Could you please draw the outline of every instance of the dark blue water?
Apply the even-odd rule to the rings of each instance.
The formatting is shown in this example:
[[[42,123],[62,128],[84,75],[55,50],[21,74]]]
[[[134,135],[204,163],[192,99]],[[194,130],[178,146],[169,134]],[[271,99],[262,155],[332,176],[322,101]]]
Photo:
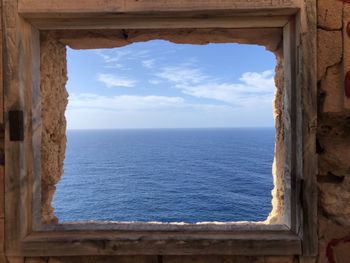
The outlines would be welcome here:
[[[185,222],[190,223],[204,221],[240,221],[244,220],[255,221],[265,220],[271,210],[271,191],[273,187],[271,171],[274,151],[275,129],[179,129],[133,130],[77,131],[67,131],[68,140],[64,170],[64,175],[58,185],[53,202],[55,213],[61,222],[91,220]]]

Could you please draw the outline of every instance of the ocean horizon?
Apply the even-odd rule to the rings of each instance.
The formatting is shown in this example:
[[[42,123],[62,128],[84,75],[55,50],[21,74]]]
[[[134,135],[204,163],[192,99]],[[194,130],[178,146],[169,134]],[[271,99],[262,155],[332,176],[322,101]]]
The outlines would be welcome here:
[[[55,213],[60,222],[85,221],[131,221],[146,222],[150,221],[167,222],[181,222],[192,223],[206,221],[232,222],[237,221],[262,221],[266,219],[271,210],[272,170],[272,165],[274,153],[275,131],[274,127],[223,127],[221,128],[148,128],[67,130],[67,145],[63,176],[57,186],[53,201]]]
[[[82,128],[78,129],[74,128],[67,128],[67,132],[70,131],[109,131],[130,130],[210,130],[231,129],[236,129],[240,130],[245,129],[249,130],[250,129],[275,129],[275,127],[266,126],[261,126],[253,127],[255,126],[250,127],[248,126],[246,127],[179,127],[175,128],[171,127],[155,127],[157,128],[150,127],[138,128],[140,127],[132,128],[105,128],[101,129],[97,128]]]

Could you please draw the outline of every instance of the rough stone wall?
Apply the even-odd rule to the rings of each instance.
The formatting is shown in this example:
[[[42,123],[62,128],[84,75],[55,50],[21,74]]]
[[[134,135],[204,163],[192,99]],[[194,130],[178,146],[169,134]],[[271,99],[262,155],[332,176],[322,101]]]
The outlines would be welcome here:
[[[291,257],[267,256],[263,257],[251,256],[158,256],[115,256],[87,257],[77,257],[55,258],[57,257],[49,258],[26,258],[24,263],[163,263],[230,263],[297,263],[299,262],[297,257]]]
[[[350,1],[328,0],[318,0],[318,115],[317,152],[319,159],[318,186],[319,190],[319,263],[327,262],[332,263],[343,263],[350,262],[350,106],[350,95],[346,90],[350,80],[346,80],[346,76],[350,70],[350,36],[349,32],[350,14]]]
[[[283,184],[284,180],[284,156],[285,158],[284,149],[284,136],[283,113],[284,84],[283,71],[283,55],[282,48],[275,51],[276,58],[275,81],[276,89],[275,94],[275,98],[273,104],[273,114],[275,121],[276,136],[275,151],[272,169],[274,188],[272,192],[272,210],[266,222],[273,223],[282,223],[278,221],[283,221],[284,197],[284,189]]]
[[[41,147],[42,199],[42,221],[45,223],[53,223],[57,222],[57,218],[53,215],[53,209],[51,203],[57,184],[63,173],[63,163],[65,155],[66,141],[66,126],[65,111],[67,103],[68,94],[65,87],[67,79],[66,54],[66,49],[64,45],[44,34],[41,37],[41,90],[42,112],[42,143]]]
[[[319,158],[318,184],[319,192],[319,255],[316,259],[310,258],[286,257],[278,257],[204,256],[187,256],[181,257],[169,256],[105,257],[29,258],[19,259],[10,262],[43,263],[97,263],[101,262],[138,263],[243,263],[350,263],[350,257],[350,116],[350,97],[349,93],[350,49],[349,27],[350,17],[350,1],[328,0],[318,0],[318,115],[317,153]],[[0,168],[0,263],[5,262],[3,246],[3,205],[4,201],[3,180],[3,163],[1,160]],[[0,129],[0,156],[2,156],[3,138],[3,129]],[[3,107],[0,108],[0,127],[3,122]],[[2,90],[2,81],[0,81],[0,90],[1,102],[3,97]],[[0,75],[0,80],[2,76],[2,69]]]
[[[5,193],[4,184],[4,119],[3,88],[3,47],[2,43],[3,39],[3,29],[2,16],[0,16],[0,262],[5,261],[4,250],[4,205],[5,207],[4,198]],[[0,14],[2,14],[2,1],[0,1]]]

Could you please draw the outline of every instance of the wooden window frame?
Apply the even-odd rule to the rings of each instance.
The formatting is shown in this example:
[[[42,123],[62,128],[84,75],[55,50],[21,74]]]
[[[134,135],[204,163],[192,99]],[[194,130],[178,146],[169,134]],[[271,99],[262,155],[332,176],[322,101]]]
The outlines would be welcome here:
[[[317,255],[317,195],[316,176],[317,170],[316,145],[316,119],[317,115],[316,96],[316,0],[258,0],[254,2],[239,0],[200,0],[200,4],[193,4],[193,1],[182,0],[180,5],[170,0],[159,1],[155,0],[111,0],[107,1],[93,0],[80,1],[60,0],[43,1],[39,0],[18,0],[16,38],[18,44],[15,48],[5,41],[5,64],[4,85],[6,121],[5,126],[5,197],[6,201],[5,216],[6,255],[11,256],[130,255],[147,255],[151,254],[172,255]],[[286,111],[284,123],[286,156],[285,163],[286,180],[285,185],[285,195],[289,217],[288,224],[268,225],[256,223],[182,225],[141,223],[105,223],[42,225],[40,218],[41,214],[40,199],[40,139],[41,135],[40,68],[40,30],[89,29],[106,29],[108,28],[131,28],[135,29],[152,28],[231,28],[235,29],[254,28],[264,30],[280,28],[283,32],[284,87],[285,91],[284,104]],[[8,117],[14,111],[23,113],[23,140],[12,140],[13,126],[21,128],[21,123],[16,123]],[[5,39],[10,39],[10,29],[5,21]],[[15,54],[16,61],[11,60],[11,54]],[[5,5],[13,0],[5,0]]]

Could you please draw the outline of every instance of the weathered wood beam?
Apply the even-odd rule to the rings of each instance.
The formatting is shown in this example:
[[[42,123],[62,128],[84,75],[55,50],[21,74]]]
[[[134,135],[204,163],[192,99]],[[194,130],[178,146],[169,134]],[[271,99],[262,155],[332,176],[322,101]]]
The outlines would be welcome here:
[[[162,0],[81,0],[74,1],[66,0],[49,0],[45,1],[37,0],[18,0],[18,13],[36,27],[41,30],[66,29],[115,29],[170,28],[191,28],[195,23],[197,28],[207,28],[224,27],[228,28],[277,27],[283,27],[288,21],[289,16],[296,13],[300,6],[299,0],[258,0],[253,2],[244,0],[202,0],[196,1],[182,0],[178,1]]]
[[[175,16],[173,17],[155,17],[143,16],[130,18],[126,17],[120,17],[109,15],[111,16],[96,17],[96,16],[76,18],[33,18],[29,19],[32,25],[41,30],[55,30],[59,29],[64,30],[68,30],[77,29],[81,30],[86,29],[140,29],[153,28],[157,29],[186,28],[193,28],[195,24],[197,28],[251,28],[258,27],[273,28],[282,27],[288,23],[288,16],[256,17],[228,17],[224,16],[216,17],[203,17],[199,16],[185,17],[180,18]]]
[[[318,204],[318,191],[317,184],[318,162],[316,151],[317,113],[317,12],[317,4],[316,0],[302,0],[302,8],[297,18],[298,23],[297,25],[298,37],[295,44],[298,48],[298,57],[296,58],[299,62],[297,80],[297,96],[302,106],[297,108],[297,119],[300,124],[297,128],[297,134],[302,134],[302,137],[299,136],[297,143],[297,171],[298,177],[302,175],[303,183],[300,190],[301,192],[302,222],[302,230],[300,234],[302,238],[303,242],[302,246],[303,250],[303,255],[310,256],[316,256],[318,253]]]
[[[27,15],[42,15],[44,16],[54,14],[67,15],[71,13],[77,14],[98,13],[102,14],[144,12],[171,12],[189,10],[197,11],[210,10],[231,10],[236,12],[240,12],[243,10],[266,10],[266,12],[272,11],[284,8],[287,10],[292,10],[300,7],[300,0],[258,0],[254,1],[238,0],[198,0],[194,1],[190,0],[180,0],[176,1],[170,0],[89,0],[77,0],[73,1],[69,0],[18,0],[18,10],[20,14]]]

